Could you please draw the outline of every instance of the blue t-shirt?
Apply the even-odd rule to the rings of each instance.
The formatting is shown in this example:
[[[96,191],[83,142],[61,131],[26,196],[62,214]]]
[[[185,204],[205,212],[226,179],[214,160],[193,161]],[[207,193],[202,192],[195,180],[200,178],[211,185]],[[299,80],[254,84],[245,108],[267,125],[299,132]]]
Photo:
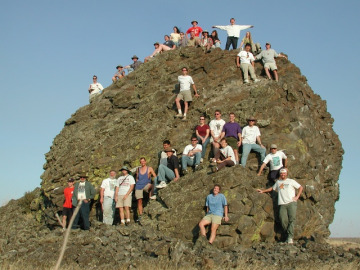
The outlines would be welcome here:
[[[223,194],[219,193],[218,195],[214,196],[213,194],[209,194],[206,199],[206,205],[209,209],[207,215],[211,214],[223,217],[224,211],[224,206],[228,205],[225,197]]]

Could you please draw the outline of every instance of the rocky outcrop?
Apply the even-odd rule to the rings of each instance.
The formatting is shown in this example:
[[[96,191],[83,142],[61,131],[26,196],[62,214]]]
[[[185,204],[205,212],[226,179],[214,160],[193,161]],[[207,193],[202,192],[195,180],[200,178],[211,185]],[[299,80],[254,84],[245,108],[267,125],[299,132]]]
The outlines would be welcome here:
[[[262,78],[263,69],[260,63],[256,63],[256,74],[263,79],[258,83],[244,84],[240,70],[235,65],[236,53],[217,49],[205,55],[201,49],[186,48],[167,52],[144,64],[135,72],[108,88],[90,104],[79,109],[65,123],[65,127],[54,140],[51,150],[47,153],[41,187],[48,204],[43,212],[60,210],[63,200],[63,192],[67,178],[74,177],[85,171],[94,185],[98,187],[110,169],[118,169],[125,163],[133,167],[139,165],[139,157],[145,156],[150,166],[157,168],[157,155],[164,139],[169,139],[180,153],[188,142],[200,115],[205,115],[208,120],[212,119],[215,108],[222,110],[225,120],[228,113],[233,112],[242,126],[246,125],[246,118],[252,115],[257,117],[262,134],[262,143],[268,147],[274,142],[288,155],[290,176],[304,186],[304,192],[299,202],[295,234],[295,238],[307,237],[320,238],[329,236],[329,227],[334,215],[334,205],[339,197],[338,177],[340,172],[343,152],[340,141],[332,128],[333,120],[327,111],[325,102],[311,90],[306,79],[295,65],[282,58],[278,60],[280,83]],[[186,241],[195,240],[198,234],[197,224],[204,213],[204,200],[214,183],[220,183],[228,200],[230,221],[220,228],[216,243],[218,247],[240,244],[249,245],[254,242],[272,242],[280,237],[277,221],[276,195],[257,194],[256,189],[267,186],[266,174],[260,177],[256,176],[258,164],[255,154],[250,154],[246,169],[239,166],[225,169],[216,174],[211,174],[208,167],[187,175],[160,192],[158,201],[149,203],[145,209],[146,217],[142,220],[146,226],[153,229],[154,233]],[[177,78],[183,65],[188,67],[201,96],[191,104],[187,122],[173,118],[176,113],[174,105],[175,94],[177,90]],[[46,217],[45,222],[50,225],[56,221]]]

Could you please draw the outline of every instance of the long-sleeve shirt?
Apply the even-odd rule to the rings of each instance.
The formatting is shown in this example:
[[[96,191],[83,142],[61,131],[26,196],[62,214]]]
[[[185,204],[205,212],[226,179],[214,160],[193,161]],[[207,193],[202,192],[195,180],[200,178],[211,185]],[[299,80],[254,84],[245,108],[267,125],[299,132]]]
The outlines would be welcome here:
[[[226,30],[229,37],[235,37],[239,38],[240,36],[240,31],[246,29],[250,28],[253,26],[251,25],[229,25],[225,26],[214,26],[214,27],[222,30]]]

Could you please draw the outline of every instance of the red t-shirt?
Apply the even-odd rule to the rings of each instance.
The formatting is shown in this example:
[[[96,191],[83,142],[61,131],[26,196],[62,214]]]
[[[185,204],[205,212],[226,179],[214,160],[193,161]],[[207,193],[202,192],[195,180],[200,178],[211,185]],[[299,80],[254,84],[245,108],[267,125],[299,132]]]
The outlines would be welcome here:
[[[192,31],[194,30],[195,34],[195,36],[199,37],[199,36],[203,31],[201,27],[197,26],[195,27],[191,27],[187,30],[186,34],[188,34]]]
[[[200,136],[205,137],[206,135],[206,130],[211,128],[206,124],[205,124],[201,127],[199,124],[196,128],[196,129],[198,132]]]
[[[63,207],[70,208],[72,208],[72,199],[74,188],[75,187],[69,188],[71,187],[68,187],[64,189],[64,193],[65,201],[63,205]]]

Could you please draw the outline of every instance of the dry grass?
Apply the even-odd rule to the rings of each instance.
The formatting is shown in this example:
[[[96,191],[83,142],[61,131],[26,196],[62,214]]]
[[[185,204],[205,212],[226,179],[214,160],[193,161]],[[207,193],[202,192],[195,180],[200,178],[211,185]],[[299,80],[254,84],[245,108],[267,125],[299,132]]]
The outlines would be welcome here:
[[[360,250],[360,238],[329,238],[326,242],[335,247],[340,247],[347,251],[352,248],[355,249],[355,248],[359,248]]]

